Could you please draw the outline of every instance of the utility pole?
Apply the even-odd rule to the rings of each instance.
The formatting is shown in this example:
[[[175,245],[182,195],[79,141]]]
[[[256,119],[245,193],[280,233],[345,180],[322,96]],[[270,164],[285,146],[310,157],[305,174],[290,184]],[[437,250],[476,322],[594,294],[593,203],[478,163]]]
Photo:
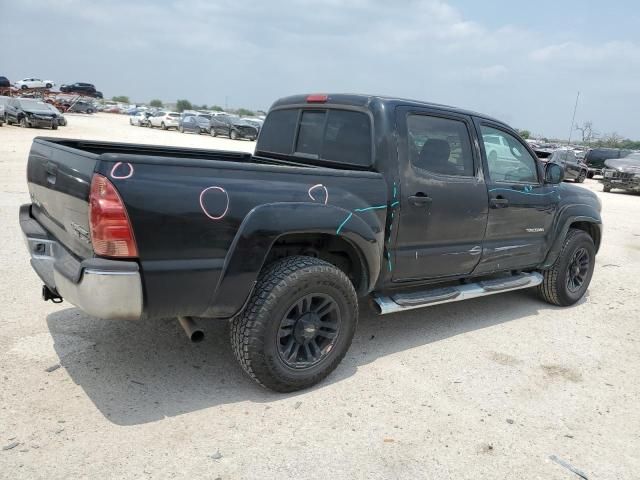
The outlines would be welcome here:
[[[580,92],[578,91],[574,108],[573,114],[570,131],[569,133],[568,144],[569,145],[571,144],[571,140],[572,132],[574,128],[575,124],[575,119],[578,103]]]

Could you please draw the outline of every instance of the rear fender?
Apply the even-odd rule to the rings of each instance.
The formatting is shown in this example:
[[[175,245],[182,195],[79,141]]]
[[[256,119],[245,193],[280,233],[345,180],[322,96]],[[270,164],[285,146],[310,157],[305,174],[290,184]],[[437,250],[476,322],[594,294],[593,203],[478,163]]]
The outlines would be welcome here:
[[[241,310],[251,294],[259,274],[274,243],[283,235],[303,233],[313,233],[331,235],[338,235],[352,244],[358,253],[363,265],[368,283],[366,290],[371,291],[380,272],[383,251],[384,221],[385,211],[371,212],[356,215],[349,211],[336,206],[305,203],[276,203],[259,206],[250,211],[243,221],[228,252],[220,279],[213,298],[205,315],[220,318],[229,318],[235,315]]]

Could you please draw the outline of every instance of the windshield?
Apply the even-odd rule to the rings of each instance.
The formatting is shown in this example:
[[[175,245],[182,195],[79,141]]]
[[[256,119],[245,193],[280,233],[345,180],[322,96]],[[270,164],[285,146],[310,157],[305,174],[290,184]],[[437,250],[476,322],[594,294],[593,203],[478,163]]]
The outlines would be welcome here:
[[[21,108],[26,109],[33,109],[46,110],[48,109],[46,105],[42,102],[36,100],[28,99],[20,99],[19,101]]]

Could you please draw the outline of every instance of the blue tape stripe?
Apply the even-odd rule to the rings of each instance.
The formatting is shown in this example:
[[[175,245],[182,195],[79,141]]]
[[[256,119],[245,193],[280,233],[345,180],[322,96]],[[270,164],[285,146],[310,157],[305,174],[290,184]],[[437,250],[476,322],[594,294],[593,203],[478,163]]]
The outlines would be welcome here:
[[[375,206],[364,208],[359,209],[355,209],[354,211],[359,212],[363,212],[372,210],[383,209],[388,207],[385,205],[381,205],[379,206]]]
[[[399,205],[399,201],[394,201],[391,205],[391,207],[397,207],[395,206]]]
[[[517,190],[513,189],[500,188],[496,188],[494,189],[490,189],[489,192],[498,191],[505,191],[517,193],[526,195],[537,196],[545,196],[555,194],[556,192],[555,190],[551,192],[543,193],[531,193]]]
[[[339,234],[342,229],[345,225],[350,219],[353,215],[353,213],[349,213],[349,214],[346,218],[340,225],[336,231],[336,234]]]

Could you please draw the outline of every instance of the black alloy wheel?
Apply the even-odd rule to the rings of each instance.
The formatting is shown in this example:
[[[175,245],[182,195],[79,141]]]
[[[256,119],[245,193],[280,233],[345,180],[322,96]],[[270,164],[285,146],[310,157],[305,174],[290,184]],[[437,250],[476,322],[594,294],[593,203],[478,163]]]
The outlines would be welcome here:
[[[570,292],[574,293],[580,290],[586,279],[590,265],[590,255],[586,248],[579,248],[574,254],[572,259],[569,263],[567,275],[566,277],[567,287]]]
[[[280,322],[277,341],[278,354],[283,362],[290,368],[303,369],[312,367],[323,361],[332,349],[339,333],[341,318],[337,302],[328,294],[314,293],[303,297],[292,304]]]

